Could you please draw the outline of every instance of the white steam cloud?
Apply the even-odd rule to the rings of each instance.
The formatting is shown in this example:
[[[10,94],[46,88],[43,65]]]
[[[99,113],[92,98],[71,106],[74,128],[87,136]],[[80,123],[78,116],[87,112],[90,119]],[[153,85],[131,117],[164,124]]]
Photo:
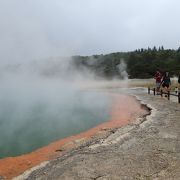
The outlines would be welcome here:
[[[109,97],[102,93],[84,91],[86,90],[81,88],[84,84],[93,81],[94,75],[89,70],[84,68],[81,69],[73,67],[71,58],[55,58],[53,59],[48,59],[44,61],[35,61],[28,64],[12,65],[1,67],[0,80],[0,138],[1,136],[0,145],[0,157],[16,155],[34,150],[57,139],[75,134],[88,129],[103,121],[109,120],[110,101]]]
[[[128,74],[126,70],[127,70],[127,66],[125,62],[123,61],[125,60],[121,60],[119,65],[117,65],[117,67],[119,71],[120,75],[123,80],[127,80],[128,78]]]

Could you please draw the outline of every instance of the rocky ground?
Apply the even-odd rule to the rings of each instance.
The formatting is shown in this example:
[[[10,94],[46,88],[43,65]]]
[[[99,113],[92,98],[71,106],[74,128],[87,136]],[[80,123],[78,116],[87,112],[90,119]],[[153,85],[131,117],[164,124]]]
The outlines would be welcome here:
[[[54,180],[58,179],[63,180],[97,180],[95,179],[102,180],[139,179],[157,179],[155,180],[173,179],[177,180],[180,179],[180,104],[170,101],[165,98],[149,95],[141,89],[137,90],[131,90],[130,93],[134,95],[151,109],[151,114],[140,118],[136,121],[124,127],[117,129],[107,129],[100,135],[93,138],[85,143],[82,144],[78,147],[67,152],[55,160],[49,162],[31,172],[27,172],[23,175],[16,178],[17,179],[43,179]]]

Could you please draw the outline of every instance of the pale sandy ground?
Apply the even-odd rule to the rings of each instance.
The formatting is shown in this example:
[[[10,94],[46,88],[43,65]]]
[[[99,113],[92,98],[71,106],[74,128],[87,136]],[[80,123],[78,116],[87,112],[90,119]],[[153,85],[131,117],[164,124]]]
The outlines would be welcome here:
[[[140,179],[155,180],[176,180],[180,179],[180,104],[166,99],[159,96],[149,95],[147,93],[147,88],[135,88],[130,90],[110,87],[109,91],[116,94],[118,93],[123,94],[122,93],[132,94],[144,104],[146,104],[151,110],[151,114],[140,118],[126,126],[105,131],[106,133],[101,136],[97,136],[78,147],[69,151],[62,156],[58,157],[54,160],[49,162],[36,170],[32,172],[28,172],[16,179],[50,179],[57,180],[55,179],[70,180],[90,180],[94,179],[103,180]]]

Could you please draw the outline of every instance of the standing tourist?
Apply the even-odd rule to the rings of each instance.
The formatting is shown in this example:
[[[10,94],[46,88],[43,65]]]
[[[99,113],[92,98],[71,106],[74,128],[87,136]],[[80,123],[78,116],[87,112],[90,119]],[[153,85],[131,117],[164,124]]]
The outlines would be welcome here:
[[[180,87],[180,74],[178,77],[178,86],[176,88],[176,95],[179,91]]]
[[[170,90],[171,80],[170,79],[169,72],[165,72],[165,76],[164,74],[162,82],[162,87],[164,88],[165,92],[166,93],[168,93]],[[167,96],[168,95],[166,95],[166,96]]]
[[[178,94],[178,87],[176,85],[175,89],[175,93]]]
[[[159,93],[161,84],[162,76],[162,75],[159,70],[157,70],[154,76],[154,78],[156,81],[156,91],[158,95]]]

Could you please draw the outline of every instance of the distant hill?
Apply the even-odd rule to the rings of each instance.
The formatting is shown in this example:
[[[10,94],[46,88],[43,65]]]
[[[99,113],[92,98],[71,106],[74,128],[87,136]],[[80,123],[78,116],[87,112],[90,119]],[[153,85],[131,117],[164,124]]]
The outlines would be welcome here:
[[[122,61],[124,61],[127,66],[127,73],[129,74],[129,78],[151,78],[153,77],[156,70],[158,69],[163,72],[168,71],[169,71],[171,76],[178,76],[180,73],[180,47],[176,50],[170,49],[164,49],[163,46],[162,47],[156,48],[156,47],[145,49],[138,49],[134,51],[128,52],[120,52],[103,55],[83,56],[73,56],[74,63],[77,67],[81,68],[83,66],[87,67],[98,75],[110,79],[114,77],[120,77],[121,75],[120,69],[121,67],[119,66]]]

